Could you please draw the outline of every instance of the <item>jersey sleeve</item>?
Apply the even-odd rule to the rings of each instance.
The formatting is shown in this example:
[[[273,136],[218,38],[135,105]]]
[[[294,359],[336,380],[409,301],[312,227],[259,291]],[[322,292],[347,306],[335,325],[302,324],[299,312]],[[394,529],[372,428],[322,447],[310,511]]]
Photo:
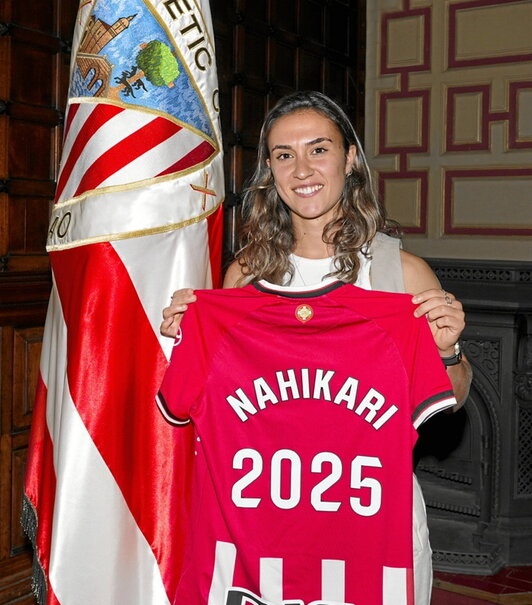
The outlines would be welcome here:
[[[410,362],[411,366],[411,394],[413,407],[412,420],[413,424],[416,429],[429,418],[438,412],[456,404],[452,386],[436,346],[429,326],[425,317],[414,319],[413,330],[414,337],[411,341],[413,348]]]
[[[190,411],[195,401],[200,397],[206,377],[206,360],[208,353],[207,343],[200,320],[201,306],[197,302],[191,305],[183,317],[180,328],[174,343],[169,365],[165,373],[156,398],[157,405],[168,422],[177,426],[185,425],[190,422]]]
[[[162,381],[156,400],[161,411],[167,420],[177,426],[188,424],[195,405],[202,397],[206,382],[211,371],[211,360],[216,354],[227,333],[249,312],[263,304],[263,297],[253,288],[249,286],[243,288],[195,290],[197,300],[189,306],[182,319],[180,332],[175,340],[170,362]]]

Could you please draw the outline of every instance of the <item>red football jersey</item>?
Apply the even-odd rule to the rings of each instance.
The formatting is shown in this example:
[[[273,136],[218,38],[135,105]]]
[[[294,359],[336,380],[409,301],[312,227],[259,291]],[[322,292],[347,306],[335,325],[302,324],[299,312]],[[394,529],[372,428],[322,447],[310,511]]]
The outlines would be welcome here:
[[[338,282],[306,290],[280,287],[263,282],[236,289],[197,291],[197,301],[187,309],[157,401],[169,421],[177,425],[193,421],[196,432],[192,516],[186,561],[175,601],[178,605],[413,605],[412,504],[412,450],[417,437],[416,427],[432,414],[455,403],[450,384],[425,318],[415,319],[410,295],[369,291]]]

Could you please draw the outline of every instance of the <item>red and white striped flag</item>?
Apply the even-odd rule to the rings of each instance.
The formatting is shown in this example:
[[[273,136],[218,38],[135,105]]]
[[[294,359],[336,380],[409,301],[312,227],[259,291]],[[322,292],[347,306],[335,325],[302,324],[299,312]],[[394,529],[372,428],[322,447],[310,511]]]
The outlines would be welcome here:
[[[159,335],[161,312],[173,290],[182,287],[204,288],[219,284],[223,185],[215,58],[209,0],[81,0],[75,37],[62,161],[48,238],[53,284],[44,337],[25,488],[24,523],[35,545],[36,566],[34,581],[39,603],[70,605],[143,605],[171,603],[181,567],[189,476],[187,463],[192,433],[173,430],[158,411],[154,399],[173,343]]]

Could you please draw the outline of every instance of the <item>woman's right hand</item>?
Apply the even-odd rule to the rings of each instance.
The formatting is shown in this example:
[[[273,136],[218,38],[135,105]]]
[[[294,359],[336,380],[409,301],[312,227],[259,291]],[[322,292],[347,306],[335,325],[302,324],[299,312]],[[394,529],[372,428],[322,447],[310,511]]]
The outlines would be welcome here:
[[[196,301],[196,296],[193,290],[189,288],[175,291],[172,296],[170,305],[163,309],[163,320],[160,326],[160,330],[161,334],[168,337],[175,338],[184,313],[187,309],[189,304]]]

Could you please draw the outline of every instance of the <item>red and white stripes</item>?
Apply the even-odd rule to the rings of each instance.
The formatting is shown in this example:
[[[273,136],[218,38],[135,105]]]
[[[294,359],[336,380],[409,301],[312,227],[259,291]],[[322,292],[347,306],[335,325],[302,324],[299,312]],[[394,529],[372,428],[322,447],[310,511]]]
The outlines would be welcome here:
[[[124,185],[128,185],[181,171],[206,161],[216,152],[212,143],[197,133],[155,113],[124,108],[103,102],[93,103],[74,101],[69,104],[63,152],[63,159],[56,192],[56,202],[62,202],[96,189]]]

